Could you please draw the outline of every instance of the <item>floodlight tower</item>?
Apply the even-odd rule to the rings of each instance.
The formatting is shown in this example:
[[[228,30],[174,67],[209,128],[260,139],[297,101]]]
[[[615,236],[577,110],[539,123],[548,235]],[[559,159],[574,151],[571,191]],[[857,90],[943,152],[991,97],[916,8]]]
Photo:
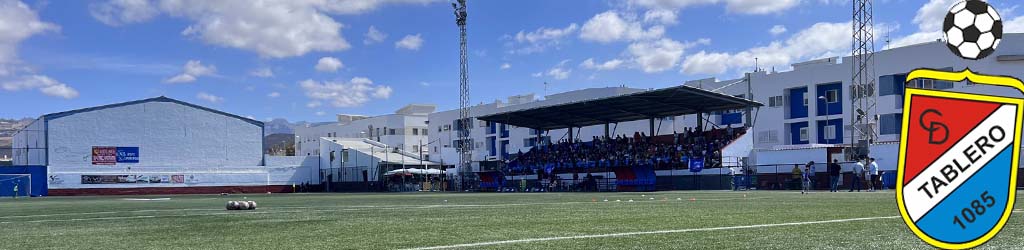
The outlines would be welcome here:
[[[457,146],[459,157],[460,173],[466,172],[470,169],[472,146],[469,141],[470,133],[469,91],[468,86],[468,63],[466,33],[466,21],[467,17],[466,0],[458,0],[457,3],[452,3],[457,24],[460,31],[460,79],[459,92],[460,98],[458,130],[458,134],[459,142]]]
[[[850,85],[851,107],[850,115],[852,127],[850,131],[850,142],[854,151],[846,156],[863,156],[868,154],[868,146],[876,140],[876,132],[874,128],[876,99],[874,94],[875,90],[875,67],[873,55],[875,54],[873,28],[873,0],[854,0],[853,4],[852,27],[853,34],[852,47],[852,77]]]

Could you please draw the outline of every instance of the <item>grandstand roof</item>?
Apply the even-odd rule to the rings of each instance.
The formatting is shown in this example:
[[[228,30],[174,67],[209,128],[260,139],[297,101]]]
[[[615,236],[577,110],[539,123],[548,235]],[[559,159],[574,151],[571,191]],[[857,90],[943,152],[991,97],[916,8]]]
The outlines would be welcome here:
[[[572,127],[580,127],[603,124],[700,113],[745,108],[749,106],[759,107],[764,105],[758,102],[746,99],[683,85],[672,87],[628,94],[533,108],[506,112],[477,117],[476,119],[542,130],[558,129]]]

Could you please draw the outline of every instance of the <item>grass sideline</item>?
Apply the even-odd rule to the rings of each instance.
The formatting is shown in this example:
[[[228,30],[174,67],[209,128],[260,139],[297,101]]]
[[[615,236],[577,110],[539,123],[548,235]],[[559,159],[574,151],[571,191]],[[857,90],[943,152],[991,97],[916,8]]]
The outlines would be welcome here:
[[[674,191],[643,193],[475,193],[334,194],[210,195],[59,197],[23,199],[0,199],[0,249],[426,249],[464,244],[463,249],[930,249],[908,230],[899,217],[893,192],[859,193],[839,193],[817,192],[807,195],[791,192]],[[1001,233],[982,248],[997,249],[1024,249],[1024,220],[1019,207]],[[252,211],[225,211],[224,204],[229,200],[256,200],[260,209]],[[133,198],[172,198],[168,200],[130,200]]]

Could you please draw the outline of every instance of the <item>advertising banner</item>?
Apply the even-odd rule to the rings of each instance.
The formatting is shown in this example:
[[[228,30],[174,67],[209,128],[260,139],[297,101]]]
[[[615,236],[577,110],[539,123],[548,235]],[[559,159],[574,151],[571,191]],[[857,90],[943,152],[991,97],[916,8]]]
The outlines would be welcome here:
[[[117,151],[116,147],[94,146],[92,149],[92,165],[115,165],[117,161]]]

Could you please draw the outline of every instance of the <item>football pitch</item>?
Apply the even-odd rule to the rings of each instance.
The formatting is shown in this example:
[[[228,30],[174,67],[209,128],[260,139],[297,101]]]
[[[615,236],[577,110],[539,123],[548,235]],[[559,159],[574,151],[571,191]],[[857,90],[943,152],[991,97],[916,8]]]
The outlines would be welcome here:
[[[893,191],[869,193],[838,193],[816,192],[803,196],[797,192],[756,191],[744,192],[718,191],[675,191],[639,193],[411,193],[389,194],[290,194],[63,197],[0,199],[0,249],[930,249],[908,230],[900,218]],[[992,249],[1024,249],[1024,220],[1019,206],[1003,231],[981,248]],[[223,208],[228,200],[253,200],[259,203],[258,210],[228,211]]]

